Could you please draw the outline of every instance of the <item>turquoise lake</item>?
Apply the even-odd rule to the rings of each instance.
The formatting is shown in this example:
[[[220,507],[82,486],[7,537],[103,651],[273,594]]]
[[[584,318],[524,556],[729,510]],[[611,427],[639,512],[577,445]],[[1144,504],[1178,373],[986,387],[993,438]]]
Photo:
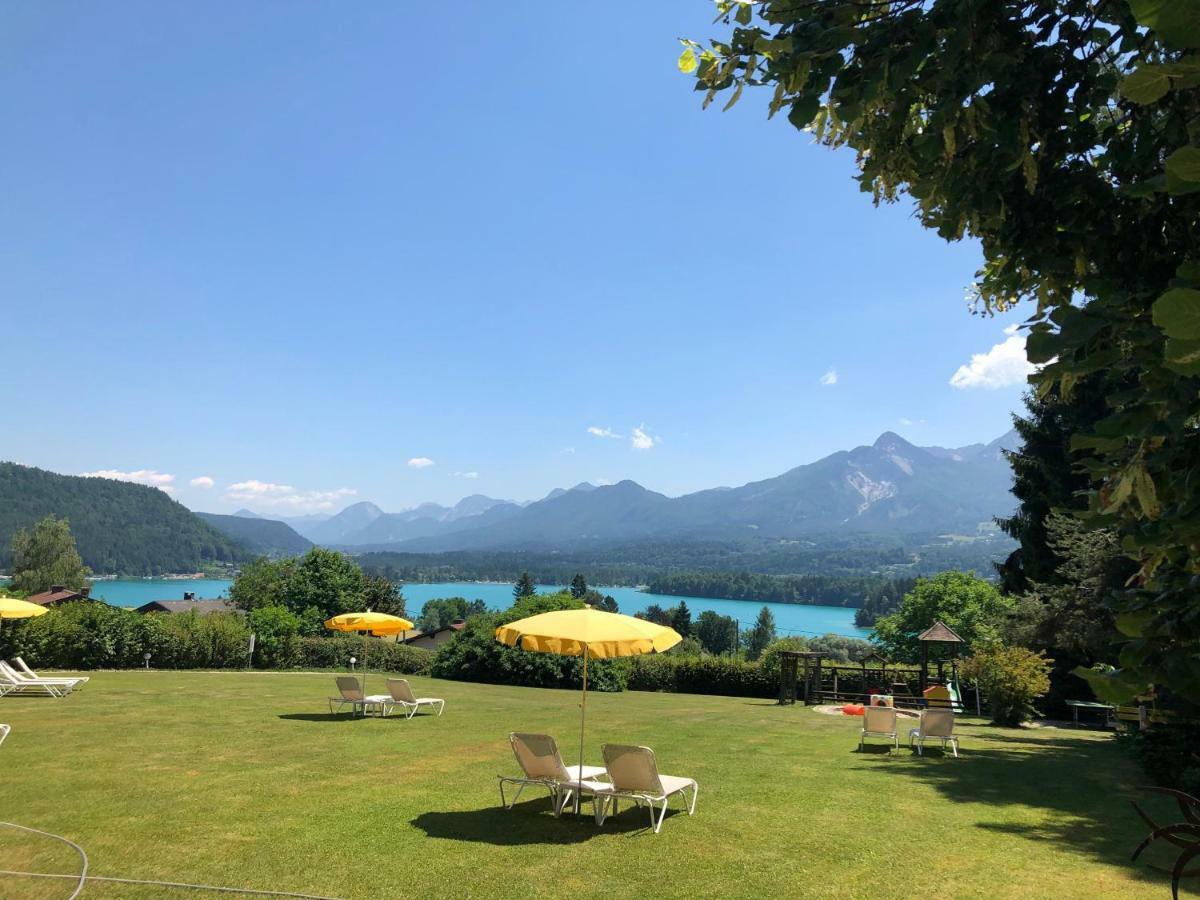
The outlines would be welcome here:
[[[694,617],[706,609],[738,619],[743,629],[751,626],[761,607],[765,605],[773,611],[779,634],[834,634],[865,638],[869,630],[854,627],[854,608],[811,606],[726,599],[680,597],[647,593],[627,587],[605,587],[596,589],[615,598],[622,613],[634,614],[653,604],[668,607],[685,600]],[[147,579],[100,581],[94,582],[93,595],[119,606],[136,607],[153,600],[181,600],[185,592],[194,592],[197,598],[214,598],[226,595],[231,581],[218,579]],[[431,599],[460,596],[469,600],[482,599],[492,609],[504,609],[512,603],[512,584],[469,583],[405,584],[402,589],[409,609],[416,614],[424,602]],[[540,586],[539,591],[549,592],[557,588]]]

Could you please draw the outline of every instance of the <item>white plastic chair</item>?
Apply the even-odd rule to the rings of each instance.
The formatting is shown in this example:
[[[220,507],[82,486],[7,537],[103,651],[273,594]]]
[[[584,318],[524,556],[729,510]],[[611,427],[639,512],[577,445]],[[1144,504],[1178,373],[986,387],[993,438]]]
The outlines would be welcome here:
[[[444,709],[445,701],[439,698],[415,697],[407,679],[398,679],[388,678],[387,682],[390,698],[387,702],[388,711],[395,706],[400,706],[404,711],[407,719],[411,719],[423,705],[432,706],[437,706],[437,714],[439,718]]]
[[[579,786],[582,792],[594,796],[597,824],[602,825],[607,817],[609,802],[615,816],[620,798],[630,799],[640,806],[648,806],[651,829],[659,834],[671,796],[680,796],[690,817],[694,812],[698,796],[698,783],[694,779],[676,776],[662,775],[658,772],[654,751],[644,746],[605,744],[602,749],[610,784],[593,781],[583,781]],[[690,803],[686,794],[691,789]]]
[[[532,733],[511,733],[509,738],[514,754],[523,773],[522,777],[498,776],[502,806],[509,810],[517,802],[525,786],[536,785],[547,788],[550,792],[555,816],[558,817],[581,783],[605,775],[605,767],[578,765],[568,769],[564,763],[554,738],[548,735]],[[517,790],[511,801],[506,800],[504,784],[517,784]]]
[[[894,746],[898,751],[897,720],[897,712],[894,707],[866,706],[864,710],[864,719],[860,737],[860,751],[864,748],[866,736],[874,736],[891,738]]]
[[[910,749],[915,745],[919,755],[923,755],[923,744],[929,740],[939,740],[943,751],[948,743],[951,747],[954,757],[958,759],[958,738],[954,733],[954,714],[950,708],[927,708],[920,713],[919,727],[909,730],[909,743]]]

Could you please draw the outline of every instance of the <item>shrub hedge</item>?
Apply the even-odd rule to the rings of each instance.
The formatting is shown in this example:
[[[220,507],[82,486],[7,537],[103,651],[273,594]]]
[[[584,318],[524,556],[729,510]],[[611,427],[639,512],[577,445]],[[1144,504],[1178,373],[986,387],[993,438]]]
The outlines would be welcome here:
[[[252,621],[237,613],[143,614],[93,601],[59,605],[38,618],[5,623],[0,631],[0,658],[23,657],[31,666],[62,669],[135,668],[145,665],[144,653],[151,652],[150,666],[161,669],[215,668],[244,668],[247,663],[251,623],[257,633],[254,663],[257,668],[347,668],[349,656],[363,657],[363,639],[351,636],[299,637],[300,620],[284,609],[277,615],[270,606],[254,610]],[[428,674],[433,653],[371,637],[369,655],[370,668],[409,674]]]
[[[723,656],[680,657],[669,655],[647,655],[629,658],[624,661],[628,673],[627,684],[631,690],[640,690],[733,696],[772,697],[778,693],[778,680],[769,676],[759,664]]]

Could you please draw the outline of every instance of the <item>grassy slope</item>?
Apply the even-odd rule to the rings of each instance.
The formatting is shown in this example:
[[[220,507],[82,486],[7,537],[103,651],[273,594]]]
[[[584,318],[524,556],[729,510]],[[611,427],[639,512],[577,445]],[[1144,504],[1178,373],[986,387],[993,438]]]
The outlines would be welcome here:
[[[444,718],[347,720],[328,717],[324,700],[333,685],[329,674],[97,673],[82,691],[63,700],[0,698],[0,718],[15,729],[0,751],[0,817],[68,836],[87,848],[94,873],[312,892],[355,898],[415,896],[745,896],[1164,897],[1163,879],[1126,863],[1143,832],[1125,800],[1136,777],[1109,738],[1084,731],[1019,731],[963,726],[963,759],[856,752],[856,722],[748,699],[634,693],[589,697],[588,763],[597,763],[603,739],[653,745],[665,772],[695,777],[702,783],[697,816],[671,815],[657,837],[643,830],[644,810],[626,810],[598,831],[589,817],[556,822],[543,795],[529,792],[512,812],[499,809],[495,775],[516,769],[504,736],[514,728],[549,731],[567,748],[577,739],[577,694],[413,679],[415,691],[448,699]],[[73,869],[69,852],[0,828],[0,868]],[[63,886],[0,877],[0,898],[65,897]],[[176,896],[168,891],[94,885],[87,897]]]

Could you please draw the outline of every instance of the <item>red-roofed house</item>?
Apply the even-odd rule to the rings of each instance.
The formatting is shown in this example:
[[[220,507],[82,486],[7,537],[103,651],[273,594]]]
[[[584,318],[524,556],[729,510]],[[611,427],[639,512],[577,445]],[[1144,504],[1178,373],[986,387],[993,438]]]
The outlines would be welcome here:
[[[28,596],[26,600],[43,606],[50,607],[64,603],[82,600],[95,600],[89,596],[90,588],[83,588],[79,592],[62,585],[55,585],[48,591]]]

